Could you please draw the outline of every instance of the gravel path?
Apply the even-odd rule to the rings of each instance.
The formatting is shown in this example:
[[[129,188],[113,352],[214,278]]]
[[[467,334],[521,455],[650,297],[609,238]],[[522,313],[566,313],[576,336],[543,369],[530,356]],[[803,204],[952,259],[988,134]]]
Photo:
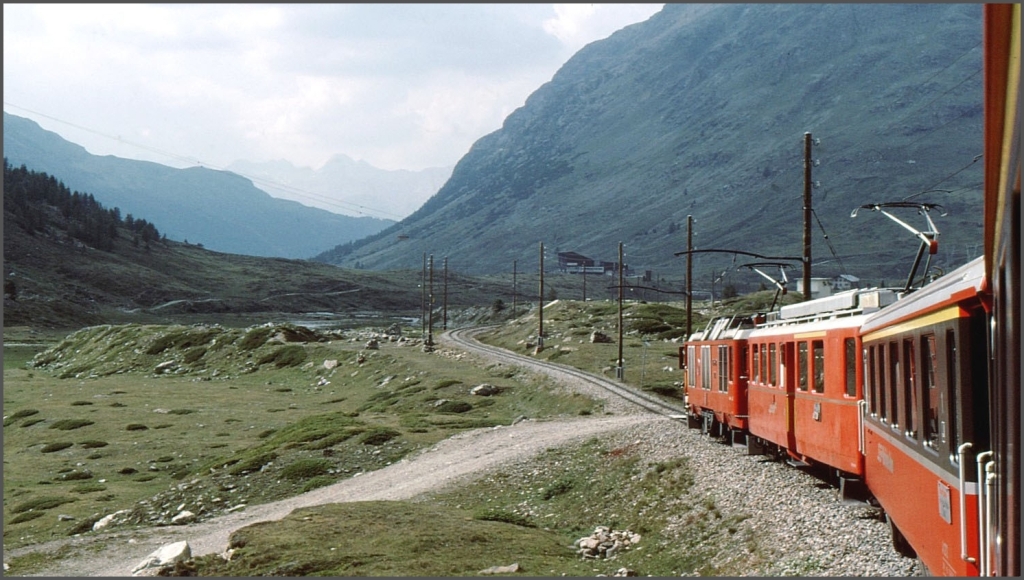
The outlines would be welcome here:
[[[871,517],[869,508],[848,508],[837,503],[834,490],[816,487],[814,479],[795,469],[746,454],[703,437],[680,422],[615,403],[609,409],[614,415],[550,421],[521,421],[513,426],[482,429],[461,433],[391,466],[281,501],[249,507],[241,511],[191,525],[114,531],[97,537],[70,538],[5,553],[6,559],[31,550],[53,551],[62,546],[80,547],[75,556],[59,560],[38,576],[129,576],[133,567],[162,545],[187,539],[195,556],[225,551],[231,532],[256,522],[279,520],[296,508],[340,502],[378,500],[402,500],[450,486],[500,466],[521,464],[542,451],[600,435],[636,444],[651,461],[682,455],[692,456],[698,482],[715,482],[698,492],[712,497],[723,514],[742,513],[749,515],[740,525],[736,541],[756,536],[777,554],[770,565],[749,570],[751,575],[837,575],[898,576],[921,575],[917,562],[897,556],[890,546],[887,525]],[[566,387],[604,398],[606,394],[578,379],[561,378]],[[723,561],[744,556],[745,550],[736,549],[720,555]],[[672,532],[685,534],[683,522],[672,522]]]

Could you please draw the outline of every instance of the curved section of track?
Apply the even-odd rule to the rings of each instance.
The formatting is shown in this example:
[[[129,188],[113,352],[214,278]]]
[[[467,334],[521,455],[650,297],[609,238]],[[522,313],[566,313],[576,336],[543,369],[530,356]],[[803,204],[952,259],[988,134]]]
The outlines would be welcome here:
[[[482,343],[475,339],[475,335],[495,327],[484,326],[451,330],[441,335],[441,340],[472,353],[483,354],[489,358],[510,364],[521,366],[556,378],[565,377],[584,382],[650,412],[676,419],[686,420],[686,409],[682,406],[677,406],[632,388],[620,382],[582,371],[574,367],[535,359],[514,353],[505,349]]]

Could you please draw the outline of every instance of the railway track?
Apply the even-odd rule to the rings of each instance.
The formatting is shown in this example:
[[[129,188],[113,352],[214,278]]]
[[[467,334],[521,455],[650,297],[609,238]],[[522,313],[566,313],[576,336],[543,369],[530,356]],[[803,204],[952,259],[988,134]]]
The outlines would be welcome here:
[[[475,335],[493,328],[493,326],[453,329],[441,335],[441,340],[473,353],[484,354],[488,357],[503,362],[524,367],[556,377],[563,376],[593,386],[647,411],[678,420],[686,421],[686,408],[680,405],[677,406],[632,388],[622,383],[607,378],[582,371],[574,367],[540,360],[514,353],[505,349],[484,344],[475,339]]]

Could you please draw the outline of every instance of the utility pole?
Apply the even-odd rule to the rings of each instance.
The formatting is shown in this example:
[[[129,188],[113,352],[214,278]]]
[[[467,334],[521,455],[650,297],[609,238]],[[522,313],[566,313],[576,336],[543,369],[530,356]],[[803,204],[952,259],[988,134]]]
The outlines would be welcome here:
[[[429,258],[429,292],[428,315],[428,332],[426,345],[431,348],[434,344],[432,330],[432,326],[434,305],[433,282],[433,255],[431,254]]]
[[[540,242],[539,248],[540,276],[539,275],[540,285],[539,307],[538,310],[539,325],[536,352],[540,352],[544,348],[543,317],[544,295],[544,249],[543,242]]]
[[[421,337],[426,337],[427,333],[426,326],[427,325],[426,318],[426,279],[427,257],[426,251],[423,254],[423,267],[421,275]]]
[[[685,338],[688,340],[692,333],[692,226],[693,220],[692,215],[687,215],[687,253],[686,288],[687,333]]]
[[[448,288],[448,258],[444,256],[443,277],[443,330],[447,331],[447,310]]]
[[[513,298],[512,317],[515,318],[516,317],[517,303],[517,262],[515,259],[513,262]]]
[[[586,281],[587,267],[585,264],[582,266],[583,270],[583,302],[586,302]]]
[[[620,380],[624,379],[623,342],[623,302],[624,290],[623,257],[623,243],[619,241],[618,250],[619,273],[618,296],[618,355],[616,371],[616,378]]]
[[[803,247],[803,293],[804,301],[811,300],[811,245],[812,183],[811,179],[812,165],[811,154],[812,140],[810,131],[804,133],[804,185],[803,208],[804,212]]]

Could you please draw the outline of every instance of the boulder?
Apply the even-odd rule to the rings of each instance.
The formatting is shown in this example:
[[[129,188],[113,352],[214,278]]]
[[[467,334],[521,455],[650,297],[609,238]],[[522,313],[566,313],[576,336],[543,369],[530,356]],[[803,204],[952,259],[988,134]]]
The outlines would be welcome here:
[[[166,567],[173,567],[176,563],[183,562],[191,558],[191,549],[187,541],[181,541],[163,546],[150,554],[132,570],[132,576],[153,575],[157,575],[159,570]]]

